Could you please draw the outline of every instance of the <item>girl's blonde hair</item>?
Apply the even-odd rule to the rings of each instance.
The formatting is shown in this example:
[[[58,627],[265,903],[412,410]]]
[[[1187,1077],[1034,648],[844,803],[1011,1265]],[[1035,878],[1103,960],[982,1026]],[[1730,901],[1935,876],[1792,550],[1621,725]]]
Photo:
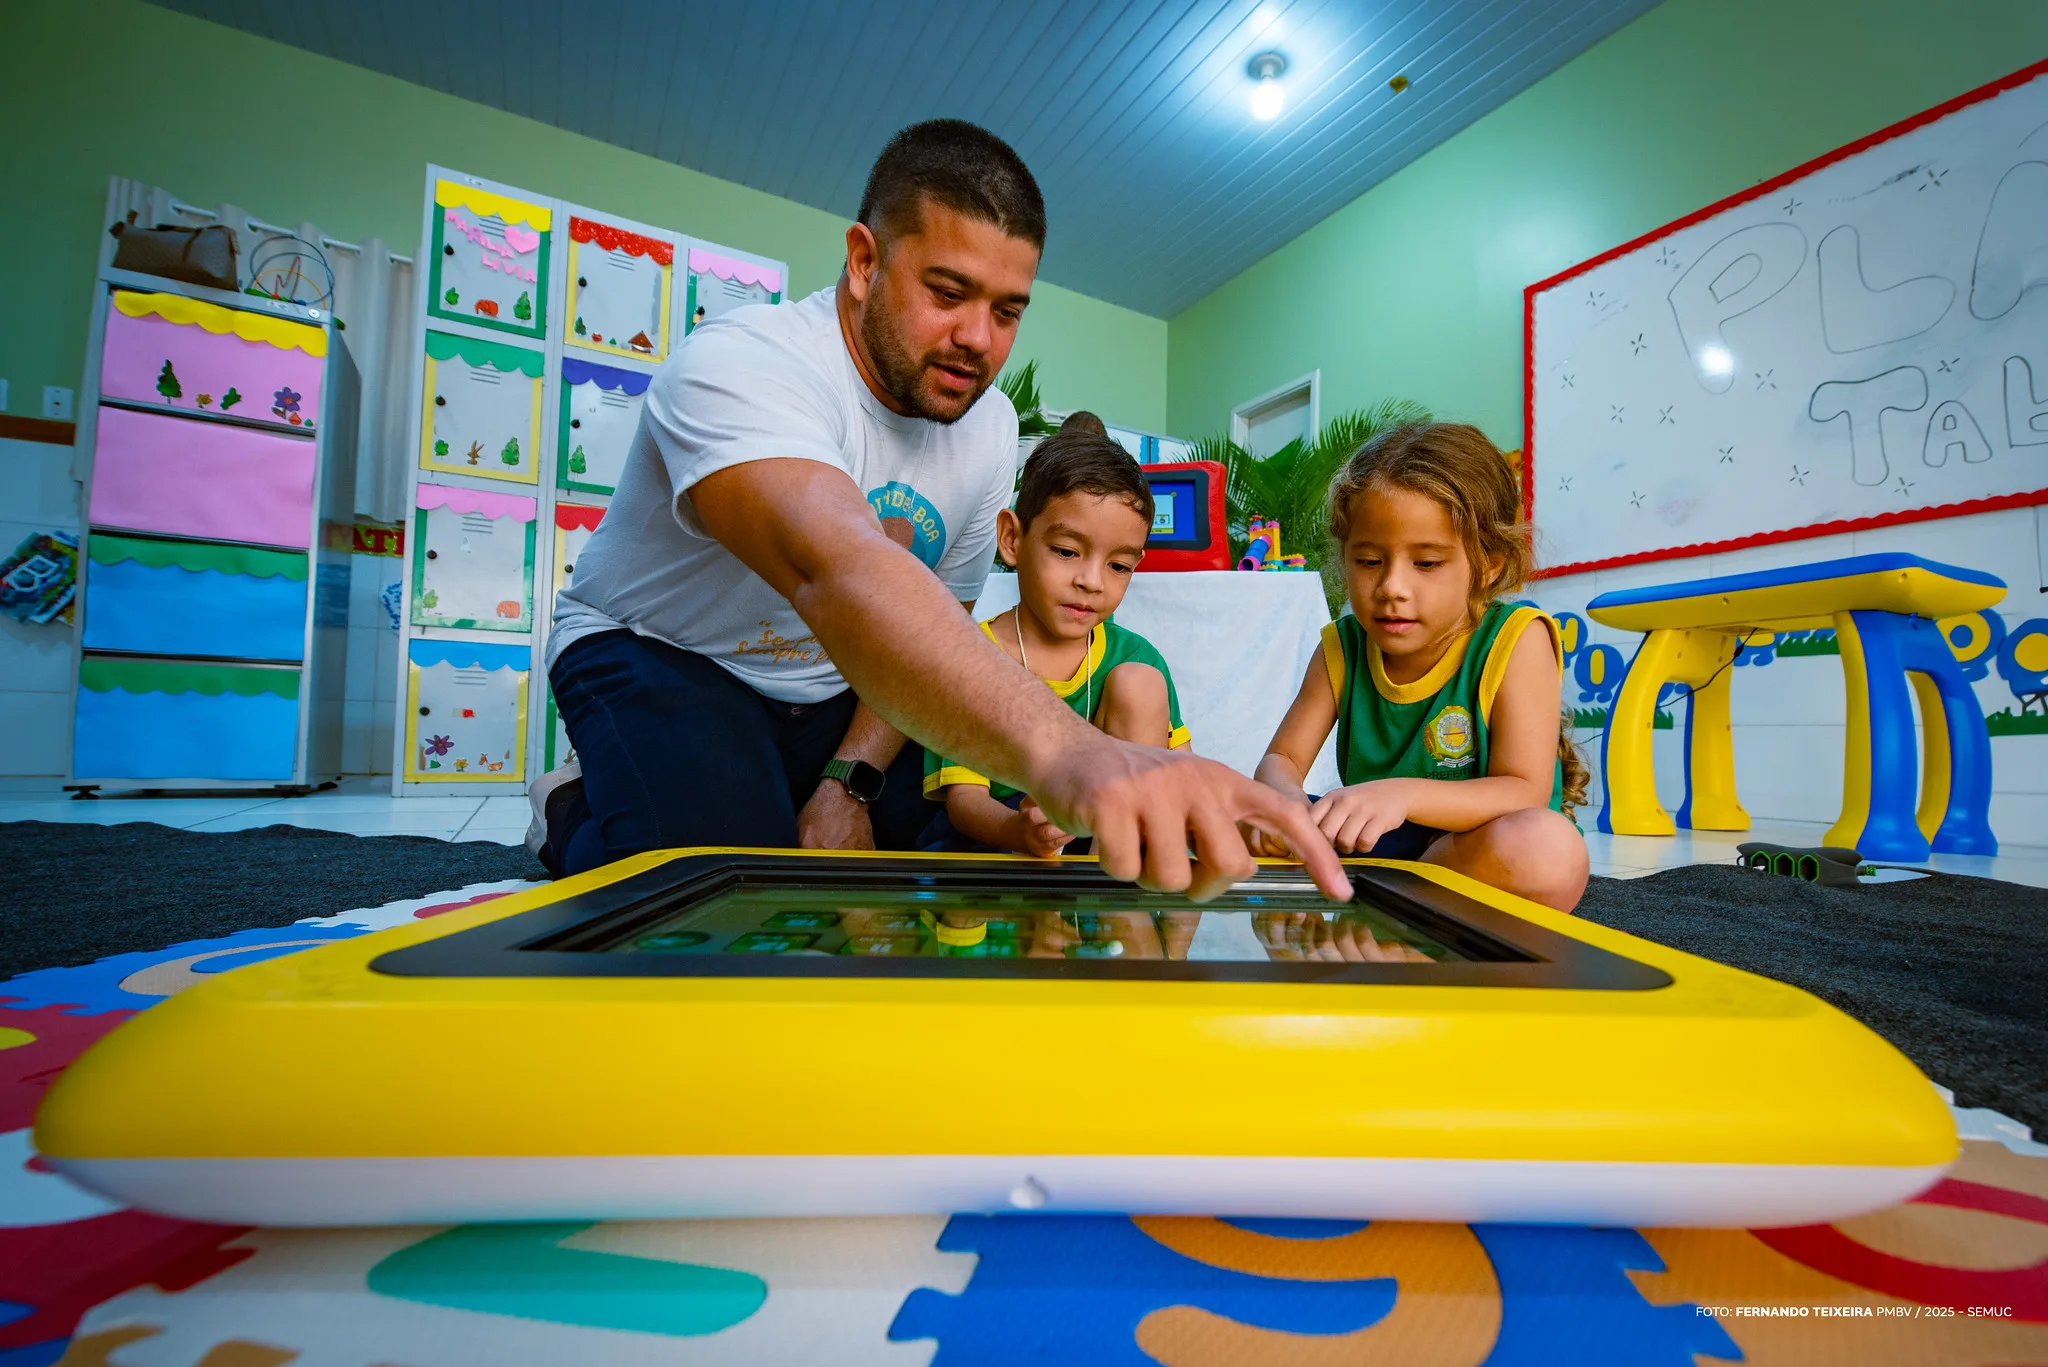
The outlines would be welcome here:
[[[1503,453],[1476,427],[1455,423],[1417,422],[1391,428],[1374,436],[1352,453],[1331,484],[1326,505],[1328,532],[1341,551],[1347,542],[1358,497],[1372,487],[1397,488],[1428,497],[1445,510],[1462,541],[1473,570],[1468,609],[1474,625],[1496,599],[1520,590],[1533,567],[1533,529],[1522,516],[1520,490]],[[1590,773],[1573,739],[1572,715],[1567,707],[1561,711],[1558,751],[1564,774],[1564,807],[1584,806]]]

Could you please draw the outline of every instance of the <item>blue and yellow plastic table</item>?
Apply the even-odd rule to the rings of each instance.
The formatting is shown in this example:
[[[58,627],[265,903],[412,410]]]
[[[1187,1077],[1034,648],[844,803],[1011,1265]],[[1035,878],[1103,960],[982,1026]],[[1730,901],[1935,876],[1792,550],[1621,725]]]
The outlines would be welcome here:
[[[1607,626],[1646,633],[1608,717],[1602,748],[1606,794],[1598,829],[1620,835],[1670,835],[1679,825],[1705,830],[1747,830],[1751,820],[1736,797],[1730,717],[1730,667],[1740,644],[1766,644],[1774,632],[1831,628],[1837,633],[1847,692],[1843,806],[1825,841],[1858,849],[1865,857],[1921,861],[1933,852],[1991,855],[1998,847],[1988,822],[1992,759],[1983,714],[1936,622],[1982,611],[2003,600],[2007,586],[1991,575],[1900,553],[1885,553],[1602,594],[1588,604],[1587,615]],[[1686,731],[1686,798],[1675,819],[1660,806],[1655,792],[1651,745],[1658,693],[1667,681],[1689,685]],[[1917,783],[1911,691],[1919,699],[1924,735]]]

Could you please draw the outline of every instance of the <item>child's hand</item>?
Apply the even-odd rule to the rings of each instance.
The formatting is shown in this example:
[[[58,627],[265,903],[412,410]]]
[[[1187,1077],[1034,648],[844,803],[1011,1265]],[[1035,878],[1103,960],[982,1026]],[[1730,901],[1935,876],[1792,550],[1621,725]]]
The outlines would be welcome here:
[[[1020,803],[1017,813],[1021,829],[1019,843],[1020,852],[1036,857],[1046,858],[1055,856],[1076,838],[1053,823],[1033,800],[1026,798]]]
[[[1253,856],[1259,858],[1292,859],[1296,856],[1284,839],[1276,835],[1269,834],[1249,825],[1240,825],[1240,831],[1244,838],[1248,849]]]
[[[1378,780],[1337,789],[1323,796],[1310,808],[1312,819],[1340,854],[1369,854],[1377,840],[1400,826],[1407,818],[1407,805],[1400,784]]]

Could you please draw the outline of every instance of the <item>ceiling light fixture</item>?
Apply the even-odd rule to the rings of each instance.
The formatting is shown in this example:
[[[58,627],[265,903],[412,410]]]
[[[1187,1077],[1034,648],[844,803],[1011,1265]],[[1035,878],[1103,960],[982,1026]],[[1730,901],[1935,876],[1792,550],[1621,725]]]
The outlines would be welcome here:
[[[1254,78],[1255,83],[1250,96],[1250,111],[1255,118],[1264,121],[1272,121],[1282,113],[1284,106],[1284,92],[1278,80],[1287,70],[1287,59],[1278,51],[1267,51],[1254,56],[1247,66],[1248,74]]]

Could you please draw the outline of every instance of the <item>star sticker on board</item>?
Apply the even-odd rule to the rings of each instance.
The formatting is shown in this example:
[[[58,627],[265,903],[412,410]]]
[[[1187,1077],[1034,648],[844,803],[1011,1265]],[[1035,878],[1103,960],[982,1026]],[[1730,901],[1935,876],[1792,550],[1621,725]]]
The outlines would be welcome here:
[[[1774,379],[1775,370],[1772,368],[1762,372],[1756,372],[1757,390],[1761,391],[1767,388],[1774,390],[1778,388]]]
[[[1785,213],[1789,216],[1794,215],[1799,207],[1803,207],[1803,202],[1794,197],[1788,199],[1782,207]]]
[[[1803,487],[1807,476],[1813,472],[1809,469],[1803,469],[1795,464],[1792,467],[1792,474],[1787,482],[1794,482]]]
[[[1640,355],[1647,348],[1645,334],[1639,333],[1631,340],[1632,354]]]
[[[1575,387],[1575,376],[1569,373],[1566,373],[1561,376],[1561,388],[1566,389],[1571,389]]]
[[[1675,419],[1671,416],[1675,408],[1675,405],[1659,408],[1659,425],[1675,425]]]
[[[1909,495],[1914,483],[1900,476],[1897,481],[1897,491],[1903,496]]]
[[[1719,454],[1719,463],[1730,464],[1734,463],[1734,458],[1733,453],[1735,448],[1732,446],[1718,448]]]
[[[1570,492],[1573,477],[1569,476],[1560,476],[1558,488],[1560,492]]]
[[[1633,507],[1640,509],[1643,505],[1646,498],[1646,494],[1632,490],[1630,500]]]
[[[1611,405],[1610,421],[1618,424],[1623,423],[1623,415],[1625,410],[1625,406],[1619,405]]]

